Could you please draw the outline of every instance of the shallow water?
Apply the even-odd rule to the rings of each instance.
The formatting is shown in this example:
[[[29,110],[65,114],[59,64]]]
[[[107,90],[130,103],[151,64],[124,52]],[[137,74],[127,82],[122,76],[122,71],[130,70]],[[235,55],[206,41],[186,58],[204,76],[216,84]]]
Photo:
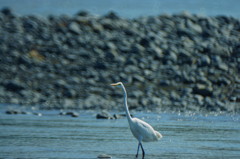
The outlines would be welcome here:
[[[83,159],[97,158],[98,155],[103,153],[111,155],[115,159],[119,159],[134,158],[137,148],[137,141],[133,137],[128,127],[126,118],[115,120],[99,120],[95,119],[95,112],[80,112],[80,117],[74,118],[67,116],[59,116],[57,111],[43,111],[43,116],[25,115],[7,115],[2,112],[0,114],[0,158],[46,158],[50,159],[59,158],[74,159],[78,158]],[[223,158],[240,158],[240,116],[236,115],[232,116],[228,115],[213,116],[193,115],[189,114],[187,115],[171,114],[139,113],[135,112],[134,115],[150,123],[156,130],[160,131],[163,137],[159,142],[143,143],[146,154],[146,159],[163,158],[200,158],[204,159]]]

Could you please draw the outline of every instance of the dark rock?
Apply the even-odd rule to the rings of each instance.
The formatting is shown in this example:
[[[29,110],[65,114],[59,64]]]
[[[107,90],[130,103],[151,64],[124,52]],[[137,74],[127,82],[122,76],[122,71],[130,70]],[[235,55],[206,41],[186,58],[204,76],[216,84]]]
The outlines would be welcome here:
[[[201,95],[205,97],[208,96],[212,96],[213,95],[213,91],[212,87],[199,84],[198,84],[194,86],[193,89],[192,93]]]
[[[199,105],[203,105],[204,101],[202,100],[204,100],[203,96],[199,95],[194,95],[194,99],[196,100]]]
[[[142,76],[136,75],[133,76],[133,81],[142,82],[146,81],[145,80]]]
[[[160,86],[165,87],[172,85],[170,84],[172,83],[168,80],[161,80],[159,83]]]
[[[126,72],[130,72],[128,73],[133,72],[134,72],[138,70],[139,69],[135,66],[133,65],[129,65],[125,68]],[[128,64],[132,63],[132,64],[136,63],[132,60],[130,58],[127,62]]]
[[[73,89],[69,88],[67,89],[63,92],[63,96],[69,98],[73,98],[77,96],[77,92]]]
[[[186,23],[187,27],[193,31],[193,33],[201,34],[203,30],[202,31],[202,27],[198,24],[196,23],[192,23],[194,22],[190,19],[188,19]]]
[[[23,21],[23,26],[26,31],[29,32],[37,31],[38,25],[38,23],[33,19],[32,19],[28,18],[30,19],[25,19],[24,23]]]
[[[107,30],[111,30],[110,31],[115,29],[117,27],[115,26],[114,26],[112,21],[110,19],[107,19],[103,20],[101,24],[102,24],[103,28]]]
[[[122,116],[118,114],[115,114],[113,115],[114,119],[119,119],[123,117],[124,116]]]
[[[233,102],[237,103],[235,102],[240,102],[240,96],[236,97],[238,96],[230,96],[232,97],[228,97],[230,98],[229,101]]]
[[[85,17],[90,15],[91,14],[87,11],[81,11],[76,14],[76,15]]]
[[[113,158],[109,155],[105,154],[101,154],[97,156],[97,158],[102,159],[109,159]]]
[[[176,54],[172,51],[167,51],[168,53],[164,56],[163,61],[164,59],[164,64],[169,64],[167,65],[174,63],[176,63],[178,58]]]
[[[192,88],[183,88],[182,90],[182,94],[187,96],[188,95],[192,92]]]
[[[11,9],[7,7],[5,7],[1,9],[1,13],[2,13],[7,16],[12,16],[13,14]]]
[[[139,43],[141,45],[144,47],[148,47],[150,43],[150,41],[146,38],[142,38]]]
[[[199,78],[198,76],[196,80],[197,82],[197,83],[210,86],[212,85],[210,81],[204,76],[199,76]]]
[[[8,110],[7,109],[6,114],[21,114],[22,112],[18,110]]]
[[[21,83],[18,81],[7,81],[9,82],[5,82],[4,85],[5,89],[9,91],[16,92],[18,92],[26,88],[25,87],[22,83]]]
[[[182,75],[181,79],[182,77],[182,82],[186,84],[196,83],[194,82],[196,82],[196,78],[194,76],[190,76],[185,72],[184,71]]]
[[[196,35],[195,34],[193,31],[186,28],[178,28],[177,33],[177,35],[181,37],[182,36],[186,36],[192,39],[194,39],[192,38]]]
[[[81,33],[81,29],[80,29],[78,24],[75,22],[73,22],[69,24],[69,30],[74,33],[76,34],[80,34]]]
[[[4,113],[11,115],[21,114],[28,115],[33,114],[30,112],[24,111],[13,109],[9,110],[8,110]]]
[[[155,55],[154,57],[157,59],[162,59],[164,55],[162,50],[159,48],[155,47],[150,49],[153,49],[148,51],[151,52]]]
[[[209,66],[211,62],[210,58],[206,55],[205,55],[201,56],[201,57],[198,62],[200,66]]]
[[[210,99],[212,98],[207,97],[206,99],[205,97],[204,104],[205,106],[208,111],[216,111],[217,109],[214,101],[212,100]]]
[[[216,102],[216,106],[222,111],[226,111],[228,109],[226,104],[218,100]]]
[[[69,115],[73,117],[79,117],[79,114],[76,112],[67,112],[66,115]]]
[[[59,115],[66,115],[66,112],[60,112]]]
[[[178,61],[179,63],[186,64],[190,64],[190,65],[194,63],[195,63],[195,57],[192,57],[191,53],[190,53],[186,50],[181,50],[180,52],[179,50]]]
[[[107,51],[106,54],[105,59],[113,61],[114,60],[117,58],[117,52],[113,50],[109,51]]]
[[[227,64],[223,63],[222,62],[219,66],[218,64],[218,68],[223,71],[228,71],[228,67]]]
[[[97,114],[96,117],[98,119],[114,119],[114,117],[109,113],[105,111],[101,111],[103,112]]]
[[[222,60],[220,56],[216,55],[215,55],[213,56],[212,57],[212,61],[215,66],[218,66],[222,64]]]
[[[120,119],[127,116],[125,115],[127,114],[115,114],[113,115],[114,119]],[[132,116],[134,115],[130,114],[131,117],[134,117]]]
[[[143,92],[138,90],[136,90],[132,92],[130,96],[130,97],[137,98],[143,96]]]
[[[36,112],[34,112],[33,115],[40,116],[42,116],[42,113]]]
[[[79,117],[79,114],[76,112],[68,111],[70,112],[60,112],[59,115],[67,116],[65,115],[69,116],[74,117]]]
[[[104,70],[108,67],[103,63],[101,62],[96,62],[98,63],[95,63],[94,67],[97,69]]]
[[[171,101],[175,101],[179,102],[180,100],[180,96],[174,91],[173,90],[170,94],[170,99]]]
[[[120,19],[120,18],[115,12],[111,11],[106,15],[105,14],[105,18],[114,19],[112,20]]]
[[[144,49],[144,47],[140,46],[142,45],[137,44],[135,45],[131,48],[131,52],[134,53],[138,54],[138,55],[143,53]]]
[[[216,84],[220,86],[225,85],[230,85],[231,83],[232,82],[225,77],[219,77],[216,82]]]

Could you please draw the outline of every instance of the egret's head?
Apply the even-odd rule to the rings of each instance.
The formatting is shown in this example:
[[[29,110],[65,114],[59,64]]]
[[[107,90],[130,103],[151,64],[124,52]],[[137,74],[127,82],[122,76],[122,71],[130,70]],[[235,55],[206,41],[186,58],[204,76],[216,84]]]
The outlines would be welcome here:
[[[119,82],[111,84],[111,86],[117,86],[122,84],[122,82]]]

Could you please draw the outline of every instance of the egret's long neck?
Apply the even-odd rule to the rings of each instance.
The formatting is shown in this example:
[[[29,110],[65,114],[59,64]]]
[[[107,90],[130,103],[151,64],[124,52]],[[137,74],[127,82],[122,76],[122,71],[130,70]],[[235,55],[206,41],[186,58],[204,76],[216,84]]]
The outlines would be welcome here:
[[[127,101],[127,93],[125,88],[123,84],[121,84],[122,88],[124,92],[124,103],[125,107],[126,115],[129,121],[133,120],[132,119],[129,112]]]

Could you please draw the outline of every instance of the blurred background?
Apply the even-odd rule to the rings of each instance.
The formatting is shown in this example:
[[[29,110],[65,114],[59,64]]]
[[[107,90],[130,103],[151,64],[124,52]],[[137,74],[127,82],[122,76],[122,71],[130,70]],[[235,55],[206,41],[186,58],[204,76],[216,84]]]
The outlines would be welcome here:
[[[124,109],[115,105],[121,101],[122,93],[110,87],[110,83],[121,81],[125,83],[129,94],[130,109],[141,110],[145,109],[157,111],[166,110],[218,111],[236,112],[240,109],[236,102],[240,101],[239,58],[239,20],[240,14],[239,9],[240,1],[234,0],[207,0],[164,0],[136,1],[132,0],[114,1],[107,0],[97,1],[90,0],[86,1],[72,0],[33,0],[0,0],[1,16],[0,45],[1,57],[0,102],[24,105],[38,105],[44,108],[114,109]]]

